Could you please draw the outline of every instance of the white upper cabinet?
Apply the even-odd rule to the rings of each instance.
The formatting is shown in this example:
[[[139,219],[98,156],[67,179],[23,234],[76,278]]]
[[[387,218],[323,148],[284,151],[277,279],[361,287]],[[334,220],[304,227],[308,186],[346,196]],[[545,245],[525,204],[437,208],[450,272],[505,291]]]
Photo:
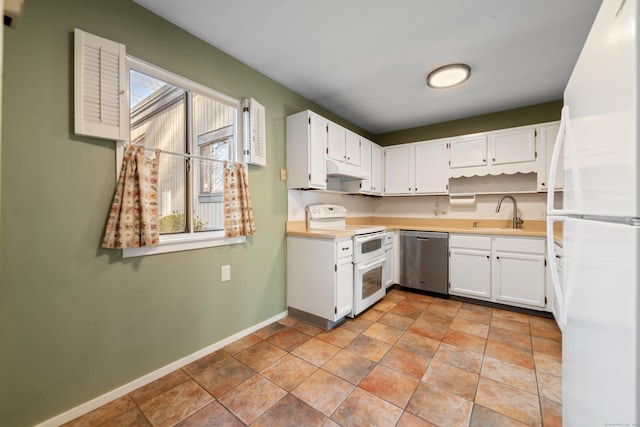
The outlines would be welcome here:
[[[361,145],[360,136],[332,122],[328,122],[328,133],[327,156],[329,158],[337,161],[347,163],[356,166],[361,166]]]
[[[361,168],[369,175],[369,178],[364,179],[361,181],[359,193],[363,194],[378,195],[382,195],[382,148],[373,142],[364,138],[360,138],[361,143],[360,150],[361,159],[360,157]]]
[[[435,194],[447,193],[448,181],[446,171],[446,144],[445,140],[433,141],[399,145],[385,148],[385,154],[384,195]]]
[[[531,162],[535,162],[536,158],[536,143],[535,138],[536,136],[534,128],[514,129],[510,129],[502,131],[493,132],[489,134],[489,152],[491,153],[490,162],[491,165],[497,165],[518,163]]]
[[[547,191],[548,187],[549,171],[551,164],[551,159],[560,126],[558,122],[537,127],[539,156],[538,183],[538,191]],[[563,190],[563,156],[559,156],[558,160],[555,187],[556,190]]]
[[[447,163],[446,155],[447,157],[446,141],[442,140],[441,141],[427,142],[419,143],[415,145],[415,179],[414,194],[431,194],[446,193],[448,189],[448,182],[446,165]]]
[[[384,164],[384,195],[408,195],[413,194],[414,182],[414,157],[415,149],[414,144],[402,144],[400,145],[385,148],[384,155],[385,159]]]
[[[449,171],[448,176],[452,178],[521,173],[538,173],[539,163],[537,159],[537,133],[534,125],[514,128],[452,138],[449,143]]]
[[[372,143],[371,160],[371,193],[374,195],[382,195],[383,189],[383,165],[382,161],[383,155],[382,156],[383,150],[378,144]]]
[[[287,176],[287,188],[304,188],[327,189],[326,161],[327,143],[327,120],[308,110],[286,117],[286,154]]]
[[[486,166],[487,162],[487,135],[470,135],[468,136],[458,137],[452,140],[449,144],[449,169],[473,167],[478,166]]]

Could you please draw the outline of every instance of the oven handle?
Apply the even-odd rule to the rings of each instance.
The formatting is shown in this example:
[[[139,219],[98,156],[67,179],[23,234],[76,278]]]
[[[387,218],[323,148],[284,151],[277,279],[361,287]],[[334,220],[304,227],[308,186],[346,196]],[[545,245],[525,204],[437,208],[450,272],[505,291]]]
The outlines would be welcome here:
[[[367,236],[355,236],[356,243],[365,243],[369,241],[377,239],[381,239],[384,240],[385,238],[384,233],[380,233],[378,234],[374,234]]]
[[[383,257],[375,260],[369,263],[364,265],[358,264],[356,264],[356,268],[359,270],[367,270],[376,265],[376,264],[380,264],[383,265],[386,260],[387,259]]]

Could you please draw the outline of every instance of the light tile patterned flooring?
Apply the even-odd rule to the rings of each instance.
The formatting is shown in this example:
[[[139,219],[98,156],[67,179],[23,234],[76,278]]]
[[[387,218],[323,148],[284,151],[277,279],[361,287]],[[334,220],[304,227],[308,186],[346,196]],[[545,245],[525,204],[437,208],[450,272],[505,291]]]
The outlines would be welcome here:
[[[68,426],[331,426],[561,426],[561,335],[554,321],[550,319],[392,289],[381,301],[355,319],[350,319],[329,332],[288,316],[193,363],[73,421]]]

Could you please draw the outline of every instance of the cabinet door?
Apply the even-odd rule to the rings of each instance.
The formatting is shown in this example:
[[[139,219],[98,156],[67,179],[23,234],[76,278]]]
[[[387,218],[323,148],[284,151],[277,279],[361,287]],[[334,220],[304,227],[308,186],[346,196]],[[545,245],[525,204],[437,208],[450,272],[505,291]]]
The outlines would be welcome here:
[[[327,130],[327,122],[319,116],[311,115],[309,122],[310,129],[309,132],[309,157],[308,161],[309,175],[309,188],[326,189],[327,184],[326,167]]]
[[[346,129],[332,122],[327,122],[327,156],[332,159],[342,162],[345,161],[346,154],[345,149]]]
[[[448,184],[446,169],[446,141],[437,142],[421,143],[415,145],[415,193],[423,194],[442,193],[446,193],[448,188]]]
[[[489,137],[490,159],[490,164],[497,165],[510,164],[528,162],[535,162],[536,158],[535,129],[531,127],[521,128],[496,132],[491,133]]]
[[[544,255],[511,252],[495,251],[494,273],[494,277],[496,288],[496,301],[505,303],[541,307],[545,307],[545,276]]]
[[[382,172],[383,168],[382,159],[382,148],[375,143],[371,143],[371,194],[377,195],[381,195],[383,190],[383,184],[382,180],[383,176]]]
[[[478,166],[487,166],[487,139],[486,135],[474,135],[452,139],[449,145],[449,168],[460,168]]]
[[[383,269],[385,277],[383,277],[383,285],[387,287],[394,284],[394,253],[393,246],[387,246],[385,249],[385,255],[386,269]]]
[[[353,278],[354,276],[352,258],[348,258],[337,260],[335,287],[335,316],[332,321],[338,320],[351,313],[353,308]]]
[[[361,166],[361,141],[360,136],[350,131],[346,131],[345,146],[345,156],[344,161],[355,166]]]
[[[365,172],[369,174],[369,178],[361,180],[360,189],[359,193],[371,194],[373,190],[372,159],[372,149],[374,144],[370,141],[362,138],[361,147],[361,167]]]
[[[449,271],[450,281],[450,293],[478,298],[487,299],[491,299],[491,252],[487,250],[456,248],[450,248],[450,255]]]
[[[413,145],[406,144],[404,145],[396,146],[385,148],[385,155],[384,194],[413,194],[414,163],[413,158],[414,149]]]
[[[553,124],[549,125],[538,127],[539,154],[538,187],[538,191],[547,191],[548,187],[548,182],[552,156],[560,125],[558,124]],[[563,186],[563,157],[562,155],[558,158],[555,188],[557,190],[562,190]]]

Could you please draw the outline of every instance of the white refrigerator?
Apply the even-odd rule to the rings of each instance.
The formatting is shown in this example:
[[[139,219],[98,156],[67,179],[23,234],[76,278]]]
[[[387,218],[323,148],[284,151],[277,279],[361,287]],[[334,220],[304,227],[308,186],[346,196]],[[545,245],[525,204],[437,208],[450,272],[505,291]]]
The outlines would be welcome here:
[[[563,329],[562,381],[563,425],[571,427],[619,425],[639,426],[640,387],[639,370],[640,275],[638,266],[640,254],[640,141],[638,131],[639,97],[638,76],[638,0],[604,0],[565,90],[561,126],[551,164],[549,188],[554,189],[555,173],[564,173],[564,188],[561,208],[554,206],[554,192],[548,192],[547,236],[554,289],[559,308],[556,319]],[[564,265],[561,278],[554,264],[554,223],[561,222]],[[559,155],[564,159],[564,171],[555,171]]]

